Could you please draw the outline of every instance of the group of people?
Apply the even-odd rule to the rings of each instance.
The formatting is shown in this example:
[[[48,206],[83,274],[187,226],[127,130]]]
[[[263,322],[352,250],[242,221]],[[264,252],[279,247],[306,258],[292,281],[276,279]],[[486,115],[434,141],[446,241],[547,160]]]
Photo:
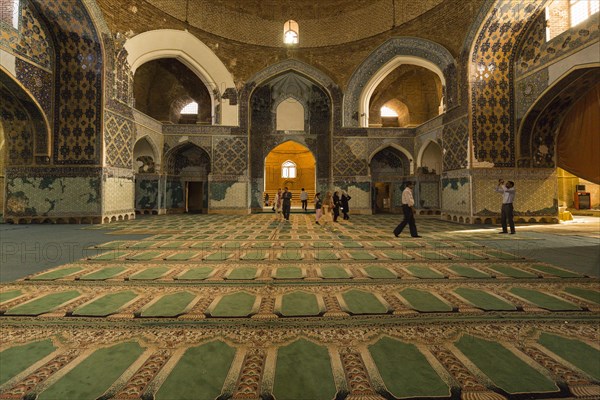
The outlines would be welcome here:
[[[344,221],[350,219],[349,214],[349,202],[351,198],[346,191],[341,191],[341,198],[338,191],[333,192],[329,191],[326,194],[324,199],[321,199],[321,192],[316,193],[314,200],[315,206],[315,220],[316,224],[321,225],[321,223],[325,226],[332,222],[337,222],[340,215],[340,211],[342,212]]]
[[[514,216],[513,209],[513,203],[515,196],[515,185],[513,181],[505,181],[500,179],[495,191],[503,195],[501,214],[501,221],[502,231],[498,232],[501,234],[508,234],[508,228],[510,228],[510,234],[515,234]],[[422,237],[417,232],[416,221],[415,223],[414,211],[413,182],[408,181],[402,194],[402,207],[404,218],[402,222],[394,229],[393,233],[395,237],[399,237],[404,228],[408,225],[411,237],[418,238]]]
[[[279,187],[272,205],[272,210],[279,215],[281,214],[285,220],[289,220],[291,209],[292,192],[288,191],[288,187],[284,187],[283,193]],[[265,193],[265,206],[270,206],[269,197],[268,193]],[[302,190],[304,193],[304,188]]]
[[[341,198],[338,191],[328,191],[322,200],[320,192],[316,193],[314,200],[315,208],[315,224],[327,226],[330,222],[337,222],[341,210],[344,220],[349,220],[349,202],[351,198],[346,191],[341,191]],[[500,233],[507,234],[510,226],[510,234],[515,234],[515,230],[513,210],[513,203],[515,196],[514,182],[500,179],[495,191],[503,194],[503,199],[501,211],[501,221],[502,229]],[[414,215],[415,211],[414,207],[415,203],[413,193],[414,182],[408,181],[402,193],[402,202],[403,220],[392,232],[397,238],[408,224],[411,237],[420,238],[418,234]],[[285,220],[289,220],[291,205],[292,194],[286,186],[283,192],[279,188],[272,208],[277,214],[282,213]],[[303,211],[307,212],[308,195],[303,187],[300,196]],[[269,195],[265,193],[265,205],[269,206]]]

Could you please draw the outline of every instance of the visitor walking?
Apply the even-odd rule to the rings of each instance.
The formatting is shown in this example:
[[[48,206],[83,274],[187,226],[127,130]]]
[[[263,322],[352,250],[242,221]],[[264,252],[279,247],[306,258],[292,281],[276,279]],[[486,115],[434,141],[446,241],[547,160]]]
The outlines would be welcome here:
[[[266,192],[265,191],[264,198],[264,206],[267,207],[269,206],[269,194]]]
[[[500,234],[508,234],[507,225],[510,227],[510,234],[515,234],[514,215],[513,203],[515,198],[515,190],[513,181],[508,181],[504,185],[504,180],[500,178],[498,185],[495,189],[496,192],[504,194],[503,195],[501,211],[501,220],[502,230]]]
[[[341,207],[344,221],[349,219],[348,211],[349,213],[349,201],[351,198],[346,191],[342,191],[341,202]]]
[[[283,216],[286,221],[289,221],[289,218],[291,209],[291,205],[292,193],[288,191],[288,187],[284,187],[284,191],[282,194],[282,202]]]
[[[328,191],[323,202],[322,209],[322,216],[320,219],[324,228],[330,227],[333,220],[332,213],[333,213],[334,205],[332,195],[330,191]]]
[[[317,225],[321,224],[320,223],[319,221],[322,215],[322,205],[323,205],[322,201],[320,197],[320,192],[317,192],[314,199],[315,209],[315,220]]]
[[[418,238],[422,237],[418,235],[414,215],[414,207],[413,186],[413,182],[408,181],[404,190],[402,194],[402,207],[404,218],[402,222],[395,228],[393,232],[397,238],[403,230],[407,223],[409,226],[411,237]]]
[[[303,212],[307,212],[308,194],[303,187],[301,190],[300,197],[302,208],[305,211]]]
[[[341,202],[338,191],[335,191],[332,198],[333,206],[333,222],[337,222],[340,212],[340,208]]]

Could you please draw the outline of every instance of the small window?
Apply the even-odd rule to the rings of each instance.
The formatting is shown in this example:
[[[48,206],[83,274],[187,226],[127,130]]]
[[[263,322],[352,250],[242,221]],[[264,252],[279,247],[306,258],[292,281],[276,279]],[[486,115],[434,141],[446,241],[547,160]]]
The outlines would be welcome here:
[[[594,13],[598,12],[599,1],[595,0],[570,0],[570,26],[573,27],[584,21],[590,17]]]
[[[390,108],[386,106],[383,106],[380,111],[381,111],[381,117],[398,117],[398,116],[397,112]]]
[[[20,11],[20,0],[13,0],[12,19],[12,24],[13,28],[18,29],[19,29]]]
[[[182,114],[198,114],[198,103],[194,102],[191,102],[182,108],[181,113]]]
[[[286,44],[297,44],[299,41],[299,27],[297,22],[293,20],[289,20],[284,24],[283,37],[283,42]]]
[[[296,164],[291,161],[287,160],[289,161],[285,161],[282,165],[282,178],[296,178]]]

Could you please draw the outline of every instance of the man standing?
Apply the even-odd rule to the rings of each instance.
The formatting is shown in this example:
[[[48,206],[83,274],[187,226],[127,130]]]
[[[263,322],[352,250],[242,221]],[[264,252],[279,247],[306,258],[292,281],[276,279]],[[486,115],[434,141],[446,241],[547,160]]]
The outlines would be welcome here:
[[[404,218],[402,222],[395,228],[393,232],[397,238],[408,223],[409,226],[411,237],[418,238],[422,237],[418,235],[414,215],[414,207],[413,186],[413,182],[408,181],[404,190],[402,194],[402,207]]]
[[[501,211],[501,218],[502,230],[499,234],[507,234],[507,221],[510,228],[510,234],[515,234],[515,230],[513,210],[513,202],[515,197],[515,193],[514,182],[508,181],[504,185],[504,180],[500,178],[498,185],[495,189],[496,192],[503,194],[502,206]]]
[[[289,220],[291,205],[292,193],[288,191],[288,187],[284,187],[284,191],[282,194],[282,201],[283,215],[285,219],[285,220]]]
[[[303,187],[301,190],[300,197],[302,208],[305,211],[303,212],[307,212],[308,194]]]

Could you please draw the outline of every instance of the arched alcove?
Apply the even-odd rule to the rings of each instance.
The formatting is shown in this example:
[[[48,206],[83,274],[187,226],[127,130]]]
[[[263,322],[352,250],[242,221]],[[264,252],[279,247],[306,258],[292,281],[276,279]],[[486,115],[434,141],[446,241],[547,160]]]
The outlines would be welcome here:
[[[401,188],[403,183],[411,173],[412,160],[409,159],[406,153],[396,146],[386,146],[373,153],[369,159],[369,170],[371,178],[371,204],[373,213],[397,212],[401,204]]]
[[[314,155],[306,146],[294,141],[289,140],[274,147],[267,155],[264,162],[265,168],[265,183],[264,192],[269,194],[271,201],[274,199],[278,189],[282,189],[287,186],[292,195],[292,206],[300,206],[300,199],[299,195],[303,187],[308,194],[309,200],[314,197],[316,186],[316,161]],[[286,173],[285,168],[291,169],[292,164],[295,170],[295,174]]]
[[[204,82],[192,70],[175,58],[163,58],[152,60],[140,66],[135,71],[133,89],[136,109],[157,120],[168,123],[194,123],[211,124],[213,120],[214,101],[211,92]],[[191,102],[198,103],[198,112],[193,115],[182,115],[182,109]]]
[[[443,155],[442,150],[439,144],[434,141],[430,140],[424,144],[421,148],[417,157],[417,168],[420,168],[420,172],[425,173],[434,173],[439,175],[442,173],[443,161]]]
[[[268,153],[279,144],[292,140],[309,149],[316,161],[316,191],[321,187],[326,188],[330,183],[331,153],[331,138],[333,102],[330,90],[336,90],[336,85],[320,71],[306,64],[293,60],[288,60],[258,73],[247,84],[242,92],[242,99],[249,102],[250,165],[251,193],[251,206],[253,210],[262,210],[265,179],[264,161]],[[292,98],[304,106],[304,129],[300,131],[277,131],[275,110],[280,103]]]
[[[142,65],[150,61],[163,58],[175,58],[185,65],[202,80],[210,93],[213,105],[210,109],[215,109],[216,104],[220,105],[220,115],[216,115],[214,120],[216,124],[236,126],[239,124],[238,118],[237,91],[232,76],[220,59],[216,56],[212,50],[196,37],[188,32],[170,29],[161,29],[142,33],[127,40],[125,47],[128,52],[128,61],[134,73]]]
[[[178,145],[169,151],[165,156],[166,185],[165,204],[168,212],[189,212],[194,213],[207,212],[208,208],[208,178],[211,171],[211,160],[209,154],[203,149],[189,142]]]
[[[343,126],[355,127],[359,126],[364,127],[368,126],[369,116],[369,102],[376,87],[395,69],[403,64],[410,64],[426,68],[439,77],[442,87],[442,95],[446,102],[446,108],[451,108],[457,105],[457,94],[456,67],[454,58],[447,49],[440,45],[425,39],[410,37],[399,37],[390,39],[383,44],[369,55],[354,72],[348,83],[344,97],[343,112]]]

